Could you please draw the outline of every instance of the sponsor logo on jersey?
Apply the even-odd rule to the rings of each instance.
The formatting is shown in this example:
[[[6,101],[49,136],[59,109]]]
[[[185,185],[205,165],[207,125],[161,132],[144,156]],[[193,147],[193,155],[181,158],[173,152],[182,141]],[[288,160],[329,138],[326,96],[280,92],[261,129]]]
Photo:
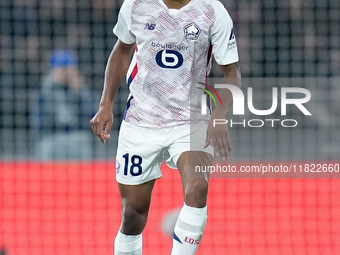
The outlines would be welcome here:
[[[152,23],[146,23],[144,30],[154,30],[156,26],[156,24]]]
[[[152,42],[151,45],[152,47],[156,48],[172,50],[178,50],[176,51],[187,50],[188,48],[189,47],[182,44],[177,45],[172,43],[168,43],[164,44],[156,42]]]
[[[201,32],[201,29],[193,22],[184,27],[184,35],[186,39],[191,40],[197,40]]]
[[[236,40],[235,35],[233,30],[232,28],[231,33],[228,44],[228,50],[234,49],[236,46]]]
[[[229,42],[228,45],[228,50],[234,49],[236,46],[236,41],[232,41],[234,42]]]
[[[233,29],[232,28],[231,33],[229,40],[230,41],[234,39],[235,39],[235,37]]]
[[[162,50],[157,53],[156,58],[155,58],[158,65],[163,68],[170,68],[175,69],[180,67],[183,63],[183,58],[182,54],[177,51],[171,50]]]
[[[185,237],[185,242],[190,244],[199,245],[200,241],[200,239],[195,239],[187,237]]]

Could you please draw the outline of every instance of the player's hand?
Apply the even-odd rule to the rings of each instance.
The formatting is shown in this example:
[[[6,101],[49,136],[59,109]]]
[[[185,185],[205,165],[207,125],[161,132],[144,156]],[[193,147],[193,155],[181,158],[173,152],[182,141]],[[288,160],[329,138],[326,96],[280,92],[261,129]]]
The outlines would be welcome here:
[[[90,122],[93,131],[100,139],[105,145],[107,139],[111,138],[110,137],[110,130],[112,126],[113,120],[112,106],[100,106],[99,110]]]
[[[212,115],[207,131],[207,135],[205,144],[205,148],[209,146],[210,143],[214,148],[217,156],[221,156],[223,160],[227,160],[232,149],[229,137],[228,128],[226,124],[219,124],[214,126],[214,119],[225,119],[225,114],[224,110],[217,108],[213,111]]]

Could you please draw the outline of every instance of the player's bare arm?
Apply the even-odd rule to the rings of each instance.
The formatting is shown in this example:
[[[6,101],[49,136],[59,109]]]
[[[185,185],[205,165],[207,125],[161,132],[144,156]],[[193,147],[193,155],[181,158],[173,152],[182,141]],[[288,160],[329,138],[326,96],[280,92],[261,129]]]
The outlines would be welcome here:
[[[110,139],[110,131],[113,121],[113,116],[112,112],[113,104],[113,100],[121,83],[122,80],[126,74],[130,63],[131,57],[135,48],[135,44],[126,44],[119,40],[118,40],[113,49],[109,57],[106,68],[105,74],[104,87],[101,99],[99,106],[99,109],[97,113],[90,122],[94,133],[95,133],[105,145],[106,139]]]
[[[207,130],[207,135],[205,147],[207,147],[212,141],[216,154],[221,156],[223,160],[227,159],[232,149],[231,146],[227,125],[217,125],[213,128],[213,119],[224,119],[231,104],[233,100],[230,90],[226,89],[220,89],[219,94],[221,98],[222,104],[218,104],[214,110]],[[239,64],[238,62],[223,66],[220,66],[224,76],[223,81],[224,84],[230,84],[241,88],[241,74]]]

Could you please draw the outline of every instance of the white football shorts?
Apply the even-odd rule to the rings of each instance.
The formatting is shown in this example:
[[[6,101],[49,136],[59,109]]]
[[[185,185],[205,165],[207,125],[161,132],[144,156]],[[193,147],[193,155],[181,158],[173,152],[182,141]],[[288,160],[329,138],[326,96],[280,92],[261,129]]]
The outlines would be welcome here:
[[[123,121],[120,129],[118,141],[118,146],[116,158],[116,179],[118,183],[129,185],[138,185],[162,177],[162,173],[160,167],[164,159],[170,168],[177,169],[177,161],[182,153],[188,151],[204,151],[214,156],[214,151],[212,146],[204,147],[206,136],[207,124],[193,125],[180,125],[176,126],[159,128],[135,126]]]

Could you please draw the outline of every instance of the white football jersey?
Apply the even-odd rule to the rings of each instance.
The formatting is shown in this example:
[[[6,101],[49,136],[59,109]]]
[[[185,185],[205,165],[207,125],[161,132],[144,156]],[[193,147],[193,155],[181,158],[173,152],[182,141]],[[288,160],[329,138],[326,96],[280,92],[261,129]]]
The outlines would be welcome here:
[[[136,51],[131,62],[127,77],[127,81],[130,91],[124,116],[124,120],[130,124],[147,127],[161,127],[210,121],[210,116],[201,114],[201,98],[203,91],[196,87],[204,88],[209,67],[211,50],[218,65],[227,65],[238,61],[238,54],[235,37],[233,31],[233,23],[227,11],[218,0],[192,0],[179,10],[175,9],[169,9],[162,0],[125,0],[120,10],[118,21],[113,31],[120,40],[127,44],[136,43]]]

